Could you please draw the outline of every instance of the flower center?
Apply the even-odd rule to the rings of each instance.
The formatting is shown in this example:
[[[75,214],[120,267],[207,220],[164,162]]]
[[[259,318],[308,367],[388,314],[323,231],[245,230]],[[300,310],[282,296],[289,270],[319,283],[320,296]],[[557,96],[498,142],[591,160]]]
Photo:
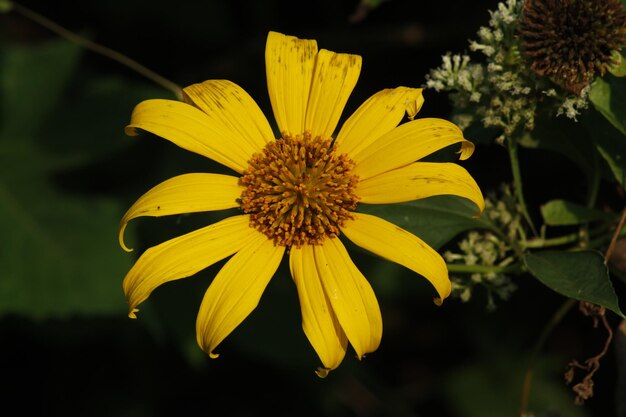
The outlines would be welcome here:
[[[252,226],[266,235],[278,245],[290,247],[294,245],[300,247],[305,244],[319,245],[324,239],[338,236],[345,221],[353,218],[351,213],[357,206],[358,198],[354,192],[359,178],[351,172],[355,163],[345,154],[338,155],[331,146],[331,140],[318,137],[312,138],[308,132],[294,137],[287,136],[267,144],[262,152],[253,155],[239,182],[245,189],[242,193],[239,202],[244,212],[250,216]]]

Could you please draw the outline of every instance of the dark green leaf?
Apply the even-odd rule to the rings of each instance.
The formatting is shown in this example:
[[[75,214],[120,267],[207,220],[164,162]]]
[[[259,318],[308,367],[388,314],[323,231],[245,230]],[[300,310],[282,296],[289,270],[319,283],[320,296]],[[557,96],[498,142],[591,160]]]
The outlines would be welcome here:
[[[626,79],[608,75],[603,78],[597,78],[592,85],[589,95],[590,100],[598,111],[617,129],[626,136],[626,99]]]
[[[563,116],[557,117],[538,117],[536,121],[536,125],[534,130],[523,136],[520,140],[520,145],[528,148],[545,150],[555,152],[563,155],[577,165],[585,175],[588,181],[588,188],[592,187],[594,175],[598,175],[598,160],[594,143],[591,137],[585,129],[581,129],[580,123],[567,118]]]
[[[478,213],[478,208],[469,200],[453,196],[438,196],[406,203],[383,205],[360,204],[357,211],[379,216],[415,234],[435,248],[440,247],[462,232],[471,229],[493,229],[493,225],[485,219],[473,217]]]
[[[116,237],[116,228],[124,208],[114,201],[103,198],[93,198],[89,199],[59,194],[50,183],[36,173],[30,176],[26,169],[21,172],[14,172],[12,177],[0,180],[0,228],[3,232],[3,249],[0,253],[0,262],[3,266],[3,276],[0,282],[0,314],[18,313],[37,318],[66,316],[71,314],[116,312],[122,314],[126,310],[121,288],[121,281],[132,259],[119,250]]]
[[[2,45],[0,51],[0,140],[6,141],[19,137],[23,140],[32,139],[35,135],[49,119],[57,104],[76,66],[81,50],[77,45],[68,42],[60,41],[52,41],[28,47]]]
[[[576,225],[588,222],[611,219],[613,217],[604,212],[564,200],[553,200],[541,206],[541,213],[546,224],[552,226],[559,226]]]
[[[0,232],[3,237],[3,248],[0,252],[0,263],[3,267],[0,283],[0,315],[11,313],[37,318],[64,317],[75,314],[125,314],[126,306],[121,287],[122,279],[136,257],[126,254],[119,248],[116,237],[119,220],[127,207],[102,192],[103,187],[110,194],[112,180],[121,177],[117,172],[121,164],[104,163],[112,152],[131,142],[122,133],[136,99],[147,91],[144,87],[134,88],[119,81],[103,81],[74,74],[74,62],[78,53],[75,46],[62,42],[55,42],[32,47],[3,47],[1,63],[0,116],[3,122],[0,129]],[[80,85],[70,100],[63,89],[69,79]]]
[[[589,112],[582,120],[593,140],[599,153],[606,162],[615,179],[623,186],[625,185],[626,175],[626,136],[619,131],[597,112]]]
[[[601,305],[624,317],[619,307],[618,300],[610,280],[607,269],[602,256],[594,251],[567,252],[561,251],[543,251],[525,255],[524,262],[531,274],[548,287],[564,296]]]

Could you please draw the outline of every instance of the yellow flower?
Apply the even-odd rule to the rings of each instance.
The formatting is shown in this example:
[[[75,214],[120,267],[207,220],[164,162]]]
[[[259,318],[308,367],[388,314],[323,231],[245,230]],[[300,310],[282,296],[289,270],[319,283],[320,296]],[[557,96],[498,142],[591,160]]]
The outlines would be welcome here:
[[[383,204],[409,201],[449,193],[471,199],[482,212],[485,203],[478,185],[464,168],[452,163],[414,162],[444,147],[460,142],[460,160],[471,156],[474,144],[464,139],[459,128],[446,120],[431,118],[413,120],[399,125],[405,114],[412,120],[424,101],[420,89],[401,87],[381,91],[366,100],[344,124],[334,139],[332,135],[361,70],[361,56],[318,50],[316,42],[270,31],[266,46],[266,73],[271,104],[281,137],[276,139],[267,120],[254,100],[239,86],[227,80],[210,80],[184,88],[184,102],[156,99],[145,101],[136,106],[125,133],[137,136],[139,129],[160,136],[183,148],[219,162],[239,175],[192,173],[171,178],[142,195],[121,220],[119,240],[124,250],[123,234],[128,222],[133,218],[240,208],[242,213],[152,247],[143,253],[124,279],[123,288],[129,304],[129,317],[136,318],[137,307],[161,284],[192,275],[232,255],[209,286],[200,306],[196,325],[198,345],[213,358],[215,348],[252,312],[287,251],[291,273],[300,299],[303,330],[324,365],[316,372],[323,377],[342,362],[349,341],[359,358],[378,349],[382,334],[382,321],[378,303],[371,286],[349,257],[340,235],[375,254],[413,270],[431,282],[441,301],[449,295],[451,286],[444,261],[439,254],[414,235],[378,217],[356,212],[357,203]]]

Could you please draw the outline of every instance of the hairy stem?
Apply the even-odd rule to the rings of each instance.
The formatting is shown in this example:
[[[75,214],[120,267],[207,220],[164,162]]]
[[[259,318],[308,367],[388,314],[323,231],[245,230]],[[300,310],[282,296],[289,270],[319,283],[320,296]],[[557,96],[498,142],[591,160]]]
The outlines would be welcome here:
[[[455,264],[447,264],[448,271],[454,273],[461,273],[465,274],[478,273],[506,273],[519,272],[521,268],[519,264],[516,264],[504,266],[499,266],[495,265],[491,266],[487,265],[477,265]]]
[[[528,211],[523,193],[521,173],[520,168],[518,154],[518,144],[514,137],[509,137],[506,141],[508,145],[508,150],[512,173],[513,178],[514,192],[523,215],[534,235],[537,235],[536,229]]]

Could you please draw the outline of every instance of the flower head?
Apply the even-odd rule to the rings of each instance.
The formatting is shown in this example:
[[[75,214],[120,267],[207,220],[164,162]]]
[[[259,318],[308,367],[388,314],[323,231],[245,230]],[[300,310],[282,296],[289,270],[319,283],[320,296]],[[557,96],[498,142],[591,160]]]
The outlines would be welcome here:
[[[526,0],[519,30],[524,55],[530,60],[530,69],[540,75],[549,77],[572,93],[579,94],[584,87],[588,85],[596,73],[603,75],[613,61],[613,51],[618,52],[626,42],[626,12],[620,0]]]
[[[484,203],[480,188],[465,169],[453,163],[418,162],[422,158],[449,145],[460,144],[460,159],[467,159],[473,151],[472,143],[464,139],[459,127],[443,119],[425,118],[399,124],[406,113],[412,120],[424,102],[420,89],[401,87],[380,91],[360,106],[333,137],[344,107],[360,73],[361,57],[318,49],[315,41],[269,32],[266,48],[266,68],[269,96],[281,137],[275,138],[269,123],[254,100],[239,86],[226,80],[210,80],[184,88],[184,102],[154,99],[136,105],[126,131],[130,136],[146,131],[162,137],[187,150],[203,155],[232,169],[236,175],[192,173],[171,178],[148,191],[125,213],[120,226],[120,243],[127,251],[122,236],[129,221],[140,216],[160,216],[240,207],[241,213],[145,250],[125,277],[123,288],[129,303],[129,316],[134,318],[139,304],[146,300],[154,289],[166,282],[188,277],[225,258],[230,257],[207,289],[199,310],[196,325],[198,345],[212,357],[217,346],[253,311],[286,252],[300,301],[303,330],[324,365],[316,372],[323,377],[342,362],[349,341],[359,358],[377,349],[382,335],[382,319],[374,291],[349,256],[340,235],[378,255],[409,268],[430,281],[441,300],[449,295],[451,286],[444,261],[439,254],[414,235],[378,217],[357,212],[358,203],[381,204],[402,202],[442,194],[452,194],[471,199],[482,212]]]

